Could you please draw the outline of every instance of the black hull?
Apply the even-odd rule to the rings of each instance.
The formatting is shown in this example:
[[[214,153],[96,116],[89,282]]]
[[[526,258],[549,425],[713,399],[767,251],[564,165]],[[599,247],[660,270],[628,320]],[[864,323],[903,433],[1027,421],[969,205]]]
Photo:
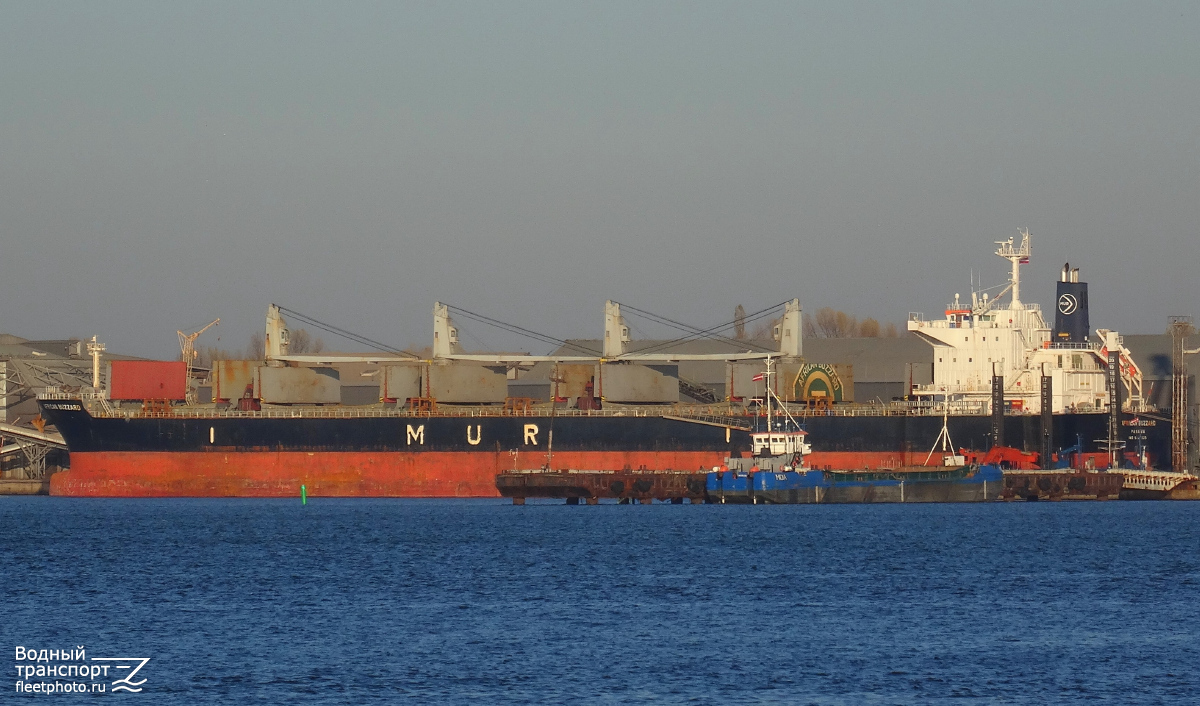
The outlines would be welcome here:
[[[808,416],[798,418],[809,433],[814,452],[839,452],[908,451],[927,455],[943,426],[943,418],[935,416]],[[1108,434],[1108,414],[1072,413],[1053,416],[1053,446],[1057,449],[1071,447],[1081,440],[1086,453],[1100,453]],[[1123,414],[1120,436],[1128,451],[1135,451],[1140,444],[1145,447],[1153,466],[1163,468],[1170,462],[1170,422],[1164,419],[1133,418]],[[956,447],[974,450],[988,450],[992,445],[990,416],[950,416],[947,420],[948,429]],[[1011,415],[1004,418],[1004,444],[1031,453],[1040,452],[1042,431],[1040,415]]]
[[[685,419],[671,414],[639,416],[502,416],[366,414],[297,412],[295,416],[245,414],[116,418],[93,417],[75,401],[42,400],[42,414],[60,431],[72,452],[187,452],[221,450],[243,451],[368,452],[546,452],[552,441],[553,451],[622,452],[708,452],[735,455],[751,450],[747,429],[754,421],[749,417],[729,417],[726,425]],[[939,434],[944,420],[935,416],[802,416],[813,448],[812,465],[845,468],[881,467],[922,463]],[[1101,453],[1107,432],[1106,414],[1063,414],[1054,417],[1054,447],[1063,448],[1082,440],[1085,453]],[[1165,468],[1170,461],[1170,422],[1143,418],[1132,424],[1123,422],[1122,439],[1130,452],[1143,446],[1153,467]],[[950,416],[947,423],[955,447],[983,451],[991,446],[989,418],[981,416]],[[1041,447],[1041,418],[1031,415],[1005,417],[1005,444],[1031,453]]]

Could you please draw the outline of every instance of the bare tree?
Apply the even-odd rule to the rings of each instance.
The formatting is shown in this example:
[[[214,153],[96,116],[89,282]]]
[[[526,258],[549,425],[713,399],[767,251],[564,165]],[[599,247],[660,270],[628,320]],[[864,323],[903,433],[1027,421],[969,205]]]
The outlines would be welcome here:
[[[856,317],[841,311],[837,311],[837,326],[840,337],[854,337],[858,332],[858,323]]]
[[[773,335],[774,327],[780,324],[782,318],[775,318],[758,324],[750,334],[750,338],[754,340],[773,340]]]
[[[255,332],[252,336],[245,352],[245,356],[247,360],[263,360],[265,357],[265,349],[264,334],[261,332]]]
[[[850,315],[845,312],[828,307],[824,307],[816,313],[816,327],[820,335],[827,338],[842,338],[857,335],[858,331],[858,323],[856,317]]]
[[[301,328],[290,332],[288,348],[288,353],[294,355],[316,354],[324,351],[324,343],[321,337],[312,337],[305,329]]]
[[[803,336],[807,338],[816,338],[818,335],[817,328],[811,315],[805,312],[802,317]]]
[[[236,359],[237,355],[233,352],[215,347],[204,347],[197,349],[197,357],[193,365],[197,367],[207,368],[211,369],[215,361]]]
[[[897,327],[891,323],[883,325],[875,318],[868,317],[859,322],[856,317],[845,312],[828,307],[823,307],[816,312],[815,318],[811,323],[805,315],[805,336],[832,338],[861,337],[897,337]]]
[[[820,336],[828,338],[837,337],[838,333],[837,312],[830,307],[823,307],[817,311],[815,318],[815,324]]]

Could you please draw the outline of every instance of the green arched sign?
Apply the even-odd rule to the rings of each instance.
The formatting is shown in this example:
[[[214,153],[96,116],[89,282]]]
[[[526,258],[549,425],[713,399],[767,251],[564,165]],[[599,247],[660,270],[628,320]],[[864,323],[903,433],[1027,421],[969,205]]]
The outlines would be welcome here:
[[[832,364],[804,364],[799,369],[792,385],[794,400],[805,401],[818,398],[824,398],[834,402],[843,402],[844,385]]]

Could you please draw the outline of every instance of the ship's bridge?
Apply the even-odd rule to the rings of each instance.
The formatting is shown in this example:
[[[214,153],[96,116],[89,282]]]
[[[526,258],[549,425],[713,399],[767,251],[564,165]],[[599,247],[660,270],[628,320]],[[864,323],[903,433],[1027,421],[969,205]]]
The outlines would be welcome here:
[[[994,298],[986,292],[973,292],[969,302],[963,302],[957,294],[945,311],[945,319],[929,321],[922,314],[910,313],[907,329],[934,347],[933,383],[912,388],[912,395],[976,401],[990,406],[992,376],[1003,377],[1006,406],[1030,412],[1040,409],[1040,379],[1045,374],[1052,378],[1054,411],[1104,409],[1107,404],[1107,347],[1086,341],[1055,342],[1038,303],[1024,304],[1020,299],[1020,265],[1028,263],[1031,252],[1029,233],[1023,230],[1020,247],[1011,239],[998,243],[997,255],[1011,262],[1010,284]],[[1141,373],[1117,337],[1112,342],[1121,353],[1120,376],[1131,409],[1141,408]],[[1012,294],[1009,303],[1002,307],[998,300],[1006,294]],[[1106,341],[1110,333],[1102,329],[1097,332]]]
[[[1046,324],[1039,303],[1023,304],[1019,309],[1008,308],[981,313],[974,313],[968,309],[947,308],[946,318],[938,320],[927,320],[922,312],[910,312],[907,324],[907,329],[926,339],[945,339],[949,340],[949,336],[940,332],[952,329],[1024,329],[1045,330],[1048,336],[1049,328]]]
[[[1034,413],[1040,409],[1039,380],[1044,373],[1053,379],[1054,411],[1103,411],[1107,406],[1106,378],[1107,349],[1102,342],[1055,342],[1048,328],[1017,328],[1021,315],[1026,314],[1025,322],[1041,323],[1040,311],[1029,305],[1020,311],[1006,310],[960,318],[948,312],[946,320],[926,321],[918,315],[910,316],[909,330],[934,347],[934,372],[932,385],[914,386],[912,393],[918,396],[947,395],[978,400],[987,405],[993,373],[1004,377],[1005,399],[1016,409]],[[1120,377],[1125,389],[1125,404],[1131,411],[1141,407],[1141,373],[1125,349],[1121,347]],[[1015,314],[1012,325],[1007,320],[1010,313]],[[1000,321],[983,320],[993,316]]]
[[[811,451],[811,447],[805,442],[806,432],[802,430],[758,432],[752,434],[752,447],[759,456],[777,456],[797,454],[805,455]]]
[[[1012,379],[1029,366],[1031,351],[1042,348],[1051,342],[1051,330],[1045,326],[1039,305],[1031,304],[1020,307],[982,312],[961,307],[948,307],[945,319],[927,322],[921,314],[910,314],[908,330],[934,347],[934,389],[941,391],[988,391],[993,372]]]

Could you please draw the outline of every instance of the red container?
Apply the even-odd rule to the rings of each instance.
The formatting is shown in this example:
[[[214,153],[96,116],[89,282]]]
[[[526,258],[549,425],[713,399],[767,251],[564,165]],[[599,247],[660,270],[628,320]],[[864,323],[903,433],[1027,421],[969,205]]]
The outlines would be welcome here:
[[[186,398],[186,364],[181,361],[119,361],[115,360],[110,362],[109,389],[109,398],[115,400],[132,400],[161,399],[181,401]]]

